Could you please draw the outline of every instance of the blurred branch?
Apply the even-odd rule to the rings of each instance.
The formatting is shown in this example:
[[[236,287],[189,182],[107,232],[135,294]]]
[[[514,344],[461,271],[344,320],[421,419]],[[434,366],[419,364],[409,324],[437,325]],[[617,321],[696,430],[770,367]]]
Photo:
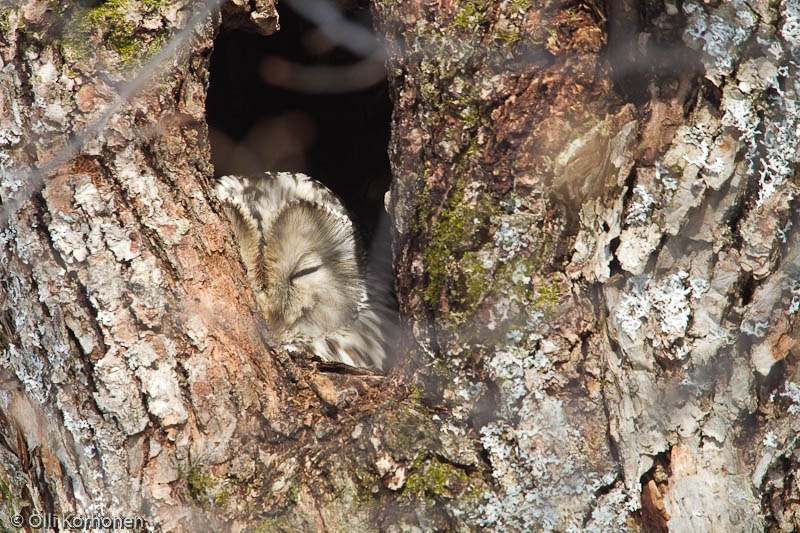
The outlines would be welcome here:
[[[386,78],[386,73],[383,62],[383,53],[376,51],[373,55],[355,64],[342,66],[309,66],[291,62],[279,57],[274,56],[266,58],[262,63],[260,71],[263,80],[269,84],[305,93],[341,93],[362,90],[378,83]]]
[[[327,0],[285,0],[288,5],[299,14],[315,24],[322,31],[338,44],[353,53],[363,57],[376,57],[382,61],[385,57],[385,52],[382,40],[376,33],[360,24],[348,20],[334,4]]]

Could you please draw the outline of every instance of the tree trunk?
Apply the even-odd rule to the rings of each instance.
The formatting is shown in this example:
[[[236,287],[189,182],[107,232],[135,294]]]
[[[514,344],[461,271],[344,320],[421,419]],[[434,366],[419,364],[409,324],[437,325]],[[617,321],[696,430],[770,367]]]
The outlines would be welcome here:
[[[140,517],[155,530],[348,531],[468,530],[529,531],[792,531],[800,526],[798,483],[800,254],[797,243],[799,6],[794,3],[598,3],[491,1],[435,2],[374,0],[379,29],[388,39],[388,70],[395,108],[390,149],[393,177],[388,206],[393,219],[395,267],[403,333],[398,367],[385,376],[329,371],[306,356],[270,347],[226,220],[213,196],[205,107],[209,54],[222,17],[198,2],[142,0],[65,3],[31,0],[0,11],[0,196],[2,200],[0,457],[0,525],[10,531],[18,514],[31,531],[42,513]],[[225,21],[267,34],[278,29],[273,3],[232,0],[224,5]]]

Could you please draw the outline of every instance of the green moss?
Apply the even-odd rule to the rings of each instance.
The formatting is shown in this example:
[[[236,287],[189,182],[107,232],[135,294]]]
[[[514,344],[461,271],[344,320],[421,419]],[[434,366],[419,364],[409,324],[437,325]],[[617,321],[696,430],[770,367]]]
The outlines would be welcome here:
[[[475,125],[479,123],[481,116],[480,111],[477,106],[467,104],[459,110],[459,117],[466,123],[462,126],[468,128]],[[468,147],[468,151],[475,150],[474,143]]]
[[[108,0],[99,6],[89,10],[85,19],[94,26],[106,29],[106,38],[109,44],[122,56],[123,62],[128,62],[137,49],[137,42],[133,35],[135,24],[126,18],[132,0]]]
[[[468,252],[463,258],[461,263],[462,269],[462,275],[464,279],[464,301],[466,304],[469,311],[480,302],[486,294],[490,287],[486,279],[490,274],[476,252]]]
[[[0,13],[0,34],[5,35],[9,33],[11,29],[10,18],[10,11],[4,11]]]
[[[365,468],[364,463],[358,461],[353,461],[347,465],[347,470],[342,477],[351,477],[355,482],[355,492],[350,495],[360,508],[377,508],[381,506],[380,493],[380,488],[382,484],[381,478],[371,466]]]
[[[67,6],[63,5],[60,0],[47,0],[47,10],[53,13],[60,13],[65,10]]]
[[[420,450],[428,450],[432,445],[434,430],[429,416],[421,411],[407,407],[391,413],[387,417],[383,436],[384,443],[396,459],[403,460],[411,460],[415,458]]]
[[[555,29],[551,28],[547,30],[548,37],[545,43],[545,47],[549,52],[554,53],[560,46],[559,38],[557,33]]]
[[[553,236],[544,234],[538,250],[525,250],[512,257],[498,261],[497,244],[487,237],[503,212],[502,206],[485,197],[471,203],[465,202],[463,189],[456,189],[430,229],[430,244],[423,252],[422,258],[426,276],[423,298],[432,309],[440,308],[445,300],[448,313],[439,324],[446,330],[455,332],[462,323],[474,323],[474,314],[482,302],[502,299],[508,301],[510,306],[507,324],[498,325],[496,334],[501,335],[508,328],[527,319],[531,309],[539,310],[547,319],[553,315],[563,296],[556,277],[545,281],[529,281],[546,278],[545,263],[551,252]]]
[[[613,133],[613,126],[610,120],[607,119],[601,122],[598,131],[599,134],[607,138],[609,138]]]
[[[215,506],[226,507],[229,503],[232,496],[229,490],[225,487],[218,488],[222,483],[211,475],[196,469],[192,469],[189,473],[187,480],[190,494],[201,506],[206,507],[213,503]]]
[[[291,485],[287,492],[287,499],[291,504],[295,504],[299,502],[299,493],[297,488],[295,485]]]
[[[224,488],[214,495],[214,500],[217,505],[222,507],[226,507],[230,501],[231,495],[229,491],[225,488]]]
[[[546,318],[550,318],[554,313],[562,298],[561,288],[555,275],[551,280],[549,284],[542,284],[538,289],[536,298],[534,302],[534,308],[543,312]]]
[[[518,31],[498,30],[495,35],[496,39],[508,45],[514,44],[522,40],[522,38]]]
[[[218,482],[209,474],[194,469],[189,472],[188,480],[190,493],[194,498],[199,500],[205,496],[216,487]]]
[[[423,254],[423,261],[428,278],[424,293],[425,301],[434,308],[438,304],[443,291],[447,291],[450,303],[460,308],[450,311],[470,313],[478,302],[482,287],[486,282],[486,271],[477,255],[484,239],[483,234],[489,225],[489,220],[497,209],[484,199],[472,204],[465,202],[463,184],[451,196],[431,229],[431,239],[430,244]]]
[[[457,369],[470,367],[474,365],[474,361],[471,350],[465,349],[455,353],[449,353],[444,357],[435,359],[431,364],[420,370],[420,379],[424,384],[424,388],[420,395],[420,405],[447,406],[453,407],[462,403],[458,394],[459,387],[455,383]]]
[[[432,505],[443,499],[453,499],[462,492],[470,483],[470,479],[466,472],[451,465],[440,461],[434,457],[424,460],[420,459],[414,462],[410,469],[411,473],[406,482],[403,495],[415,500],[423,500]]]
[[[8,485],[0,481],[0,500],[9,504],[13,504],[13,496],[11,491]]]
[[[565,11],[568,15],[568,21],[572,23],[576,23],[581,21],[585,18],[579,12],[574,9],[569,9]]]
[[[484,19],[484,14],[486,7],[485,2],[480,0],[469,0],[462,3],[461,9],[455,14],[453,21],[453,25],[460,29],[475,29]]]
[[[164,33],[151,37],[137,36],[137,24],[129,18],[129,13],[141,11],[140,6],[145,6],[147,12],[164,6],[164,0],[107,0],[98,6],[89,8],[79,7],[71,10],[68,14],[62,43],[66,58],[72,60],[80,60],[92,54],[97,33],[101,33],[105,43],[118,54],[124,66],[132,66],[143,63],[157,53],[166,41],[166,34]]]
[[[511,3],[511,11],[516,11],[521,13],[527,11],[532,5],[532,0],[513,0]]]
[[[454,375],[453,368],[449,363],[442,359],[436,359],[433,364],[432,367],[434,375],[447,383],[452,382]],[[469,359],[470,355],[470,350],[464,350],[464,353],[459,354],[460,359]]]
[[[422,393],[419,388],[415,385],[410,385],[410,389],[407,397],[411,402],[415,404],[422,405],[423,399]]]
[[[279,517],[269,518],[264,520],[256,527],[255,532],[259,533],[290,532],[295,530],[287,518],[281,516]]]

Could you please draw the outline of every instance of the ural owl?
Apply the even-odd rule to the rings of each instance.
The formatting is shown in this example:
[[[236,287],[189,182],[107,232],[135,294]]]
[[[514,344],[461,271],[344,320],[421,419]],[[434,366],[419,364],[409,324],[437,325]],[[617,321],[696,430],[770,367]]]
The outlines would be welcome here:
[[[225,176],[219,179],[216,192],[233,224],[249,279],[260,307],[275,339],[284,344],[302,347],[328,361],[338,361],[353,366],[386,369],[390,363],[389,350],[395,317],[393,288],[390,264],[387,272],[376,271],[372,260],[366,265],[353,222],[339,199],[323,185],[303,174],[282,172],[251,176]]]

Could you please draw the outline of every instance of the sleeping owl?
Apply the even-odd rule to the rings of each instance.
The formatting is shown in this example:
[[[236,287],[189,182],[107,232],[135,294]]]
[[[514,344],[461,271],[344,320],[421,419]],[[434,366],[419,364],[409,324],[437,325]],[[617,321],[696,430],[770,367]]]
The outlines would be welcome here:
[[[354,224],[340,200],[325,186],[303,174],[283,172],[267,173],[250,176],[223,175],[215,188],[231,220],[254,293],[275,340],[286,345],[300,347],[329,361],[338,361],[349,365],[384,370],[390,366],[389,350],[396,314],[390,263],[387,257],[370,258],[367,264]]]

